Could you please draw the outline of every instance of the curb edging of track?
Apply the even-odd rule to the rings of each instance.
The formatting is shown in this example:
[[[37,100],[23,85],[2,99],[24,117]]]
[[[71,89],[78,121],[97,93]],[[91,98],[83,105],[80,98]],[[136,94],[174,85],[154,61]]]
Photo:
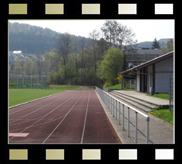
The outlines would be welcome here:
[[[103,102],[100,97],[97,93],[95,90],[95,92],[104,110],[105,114],[106,114],[108,119],[109,119],[110,123],[115,131],[115,132],[117,135],[117,136],[119,139],[122,145],[124,142],[116,128],[112,122],[112,121],[107,112],[106,113],[106,108],[108,110],[106,106]]]

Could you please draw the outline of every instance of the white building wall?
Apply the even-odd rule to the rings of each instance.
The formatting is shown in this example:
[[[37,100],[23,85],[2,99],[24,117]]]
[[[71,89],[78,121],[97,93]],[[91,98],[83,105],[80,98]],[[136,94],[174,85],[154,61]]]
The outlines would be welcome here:
[[[137,91],[140,92],[140,71],[138,69],[137,74]]]
[[[147,84],[147,93],[151,93],[153,84],[153,76],[152,71],[153,65],[151,65],[148,67],[148,71]]]

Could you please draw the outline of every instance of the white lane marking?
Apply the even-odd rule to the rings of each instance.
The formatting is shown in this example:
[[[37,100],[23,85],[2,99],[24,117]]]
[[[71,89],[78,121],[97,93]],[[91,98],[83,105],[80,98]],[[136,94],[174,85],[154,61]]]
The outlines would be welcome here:
[[[9,107],[9,109],[14,110],[11,108],[19,107],[17,106],[25,105],[29,103],[35,102],[35,101],[44,99],[48,98],[52,96],[54,96],[58,94],[62,94],[64,91],[60,93],[57,93],[50,95],[39,98],[26,102],[19,104]],[[14,111],[16,112],[12,112],[11,114],[18,112],[20,112],[18,111]],[[22,110],[27,109],[25,108],[21,109],[19,110],[21,111]],[[32,106],[27,106],[30,107]],[[34,106],[34,105],[33,104],[33,106]],[[10,115],[10,114],[9,113],[9,115]]]
[[[15,137],[26,137],[30,134],[28,133],[9,133],[9,137],[12,137],[10,136]]]
[[[41,120],[48,115],[54,111],[59,107],[66,103],[68,101],[75,96],[77,95],[73,95],[73,96],[69,98],[69,99],[65,101],[61,104],[52,110],[48,113],[46,114],[38,120],[29,126],[25,128],[23,128],[25,129],[20,132],[21,133],[30,128]],[[13,139],[15,137],[11,137],[13,138],[9,139],[9,141]]]
[[[85,95],[85,91],[80,97],[74,104],[66,114],[65,116],[60,122],[53,130],[49,135],[43,142],[42,144],[44,144],[50,137],[54,132],[61,124],[67,116],[78,102],[81,98],[83,95],[84,93]]]
[[[34,124],[30,125],[32,127],[30,128],[40,126],[50,123],[51,123],[60,119],[64,117],[65,115],[62,116],[57,118],[43,123],[37,124],[39,125],[32,125]],[[11,132],[20,131],[18,130],[26,129],[24,128],[18,128],[20,129],[11,130]]]
[[[47,106],[56,102],[60,101],[61,100],[56,100],[58,101],[55,101],[43,106],[42,107],[35,110],[25,115],[21,116],[17,118],[14,118],[16,119],[8,124],[10,125],[15,122],[23,118],[25,118],[25,117],[34,113]]]
[[[90,97],[90,93],[89,92],[89,97],[88,98],[86,112],[84,122],[84,123],[82,134],[81,143],[82,145],[83,141],[85,130],[86,122],[88,109]]]

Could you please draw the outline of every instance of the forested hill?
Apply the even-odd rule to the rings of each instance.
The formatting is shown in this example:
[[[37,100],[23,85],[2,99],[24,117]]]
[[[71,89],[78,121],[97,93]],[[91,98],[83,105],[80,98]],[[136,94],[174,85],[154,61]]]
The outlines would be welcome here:
[[[43,28],[26,24],[12,23],[9,22],[9,51],[21,50],[23,53],[30,54],[44,54],[47,52],[48,52],[57,47],[57,41],[60,36],[63,34],[51,30],[47,28]],[[83,37],[77,36],[76,35],[77,40],[81,39]]]
[[[37,55],[40,54],[44,54],[48,52],[57,47],[58,38],[63,34],[56,32],[47,28],[43,28],[36,26],[32,26],[27,24],[11,23],[9,21],[9,49],[10,51],[21,50],[23,53],[28,54],[33,54]],[[138,43],[138,48],[142,47],[143,48],[152,48],[152,42],[140,42],[142,43]],[[166,47],[166,42],[171,39],[160,39],[159,42],[161,47]],[[79,43],[83,37],[71,35],[71,36],[76,38],[77,42]],[[89,46],[90,39],[89,38],[85,38],[87,43],[87,46]],[[77,45],[77,50],[75,51],[79,52],[81,51],[81,47]]]
[[[21,50],[25,53],[30,54],[43,54],[48,51],[56,47],[56,42],[59,36],[59,33],[53,31],[47,28],[44,29],[40,27],[28,25],[26,24],[13,23],[9,23],[9,50],[12,51],[17,50]]]

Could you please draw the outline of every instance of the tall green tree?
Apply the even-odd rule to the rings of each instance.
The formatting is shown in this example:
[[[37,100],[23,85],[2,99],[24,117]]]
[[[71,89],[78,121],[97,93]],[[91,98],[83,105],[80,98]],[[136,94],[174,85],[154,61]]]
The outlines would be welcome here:
[[[152,49],[160,49],[160,45],[156,38],[155,38],[152,44]]]
[[[67,33],[64,33],[62,36],[61,34],[58,40],[57,46],[58,52],[58,54],[60,58],[62,57],[63,59],[63,63],[65,67],[68,61],[68,55],[71,51],[72,45],[71,35]]]
[[[117,84],[117,79],[118,73],[120,73],[122,71],[123,67],[123,54],[119,49],[115,48],[109,48],[106,53],[103,60],[99,63],[98,64],[98,75],[100,78],[100,79],[104,81],[105,85],[112,85]]]
[[[104,55],[107,50],[108,50],[109,46],[107,42],[102,38],[97,42],[98,50],[98,60],[103,60]]]
[[[94,66],[95,74],[96,75],[97,66],[96,63],[98,59],[98,49],[97,45],[100,35],[100,34],[97,30],[93,30],[93,31],[89,33],[89,37],[91,40],[91,47],[93,48],[90,49],[93,55],[94,62]]]
[[[173,40],[171,38],[167,43],[167,47],[165,48],[161,48],[161,55],[171,51],[173,51]]]

